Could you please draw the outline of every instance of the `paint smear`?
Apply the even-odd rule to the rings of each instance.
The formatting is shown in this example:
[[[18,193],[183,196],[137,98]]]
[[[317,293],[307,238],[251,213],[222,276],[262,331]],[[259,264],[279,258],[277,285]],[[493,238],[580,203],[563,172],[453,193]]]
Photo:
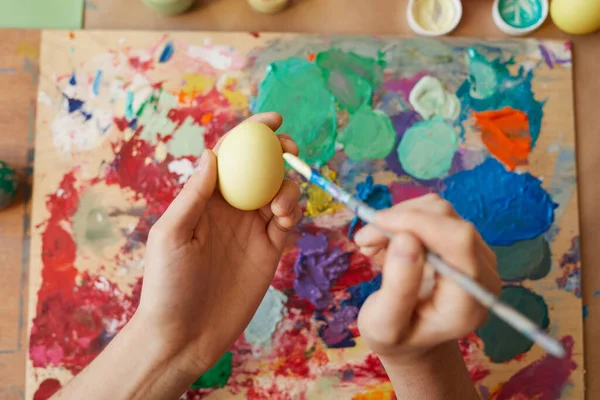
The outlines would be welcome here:
[[[389,117],[384,113],[378,110],[374,110],[369,107],[365,106],[350,117],[350,122],[339,134],[338,141],[344,145],[344,151],[351,160],[358,161],[366,159],[373,159],[384,158],[392,152],[396,137],[395,131]]]
[[[550,246],[542,234],[535,238],[518,241],[508,246],[490,246],[497,258],[497,270],[501,278],[506,281],[521,281],[527,279],[536,280],[544,278],[550,271],[552,264],[552,257]]]
[[[382,281],[382,274],[377,274],[373,279],[361,282],[359,284],[349,287],[347,290],[350,296],[341,303],[343,307],[350,306],[356,307],[360,310],[368,297],[374,292],[380,289]]]
[[[525,367],[518,372],[499,388],[495,397],[492,397],[496,400],[508,400],[520,398],[543,400],[556,400],[563,397],[563,391],[569,384],[569,378],[572,372],[577,368],[577,364],[572,360],[574,340],[571,336],[565,336],[560,341],[567,353],[566,357],[561,359],[547,355]]]
[[[315,62],[318,67],[326,71],[338,71],[346,76],[353,74],[360,77],[366,81],[374,90],[380,87],[383,82],[383,72],[386,66],[385,60],[381,59],[375,59],[363,57],[353,52],[347,52],[337,49],[333,49],[317,54]]]
[[[449,177],[444,180],[445,189],[441,193],[442,197],[451,203],[459,214],[465,219],[473,223],[486,242],[491,245],[509,245],[518,241],[537,237],[548,230],[554,220],[554,210],[557,206],[548,194],[542,187],[540,180],[528,173],[519,174],[507,171],[504,166],[494,159],[489,159],[473,169],[459,172]]]
[[[40,385],[34,395],[32,400],[46,400],[53,396],[57,392],[62,388],[61,382],[56,379],[49,378],[44,380]]]
[[[287,298],[283,293],[272,287],[269,287],[266,294],[249,324],[244,332],[245,339],[250,343],[264,347],[270,345],[271,337],[277,328],[277,324],[281,321],[284,315],[285,305]]]
[[[518,166],[528,164],[528,157],[531,150],[531,137],[529,133],[529,127],[528,118],[526,114],[520,111],[506,107],[500,110],[482,112],[473,114],[476,120],[475,125],[481,132],[481,138],[488,150],[510,170],[514,170]]]
[[[253,107],[255,113],[274,111],[280,113],[283,117],[283,123],[278,132],[285,132],[291,135],[300,149],[300,157],[309,163],[318,163],[323,164],[333,157],[335,150],[337,123],[333,97],[327,89],[327,85],[318,67],[314,64],[300,58],[291,58],[286,60],[275,62],[269,65],[264,79],[259,86],[259,92]]]
[[[329,349],[330,348],[346,348],[355,346],[355,342],[353,339],[353,335],[349,328],[351,324],[354,324],[358,315],[358,308],[353,306],[347,306],[338,311],[333,313],[329,318],[325,318],[326,325],[320,327],[319,334]]]
[[[98,96],[102,78],[102,70],[100,69],[98,69],[95,76],[92,87],[92,91],[95,96]]]
[[[172,42],[167,42],[164,47],[162,53],[160,54],[159,61],[161,63],[165,63],[169,61],[172,57],[174,53],[174,46]]]
[[[401,202],[419,197],[431,193],[431,190],[424,186],[412,181],[407,182],[395,182],[389,185],[389,189],[392,195],[392,200],[393,204],[397,204]]]
[[[561,276],[556,279],[557,286],[561,289],[574,294],[576,297],[581,298],[581,273],[580,250],[580,243],[579,236],[572,237],[570,249],[562,256],[559,262]]]
[[[321,234],[316,236],[308,234],[297,240],[300,251],[294,269],[297,277],[294,283],[294,288],[298,296],[308,299],[312,304],[318,308],[323,308],[329,305],[333,298],[329,291],[334,281],[340,277],[348,268],[349,264],[349,253],[344,252],[338,247],[329,248],[329,243],[326,236]]]
[[[344,206],[334,200],[332,196],[316,185],[308,183],[303,183],[302,186],[304,188],[308,198],[304,215],[313,218],[322,215],[335,213],[336,211],[344,208]],[[337,174],[335,171],[327,167],[323,167],[320,172],[325,177],[331,181],[336,183]]]
[[[555,165],[550,182],[548,184],[548,192],[559,206],[555,211],[555,220],[559,222],[566,209],[571,199],[576,187],[577,183],[575,167],[576,166],[575,157],[575,149],[571,147],[561,147],[556,158]]]
[[[477,331],[477,335],[482,339],[485,344],[484,351],[493,363],[500,363],[509,361],[526,352],[533,346],[533,342],[514,329],[494,314],[490,314],[488,321]],[[504,286],[499,296],[500,300],[515,308],[543,329],[547,329],[550,323],[548,312],[548,308],[543,298],[526,288],[519,286]]]
[[[412,176],[419,179],[427,180],[444,177],[449,171],[452,165],[452,161],[458,148],[458,140],[456,131],[439,116],[427,121],[422,121],[415,124],[406,130],[401,140],[397,150],[399,159],[403,169]]]
[[[409,128],[421,119],[418,113],[412,110],[406,110],[408,111],[403,111],[390,117],[393,126],[396,132],[396,140],[393,147],[397,149],[400,142],[406,131]],[[392,151],[385,159],[388,168],[399,176],[406,174],[399,161],[397,151]]]
[[[420,114],[423,119],[429,119],[437,115],[447,120],[454,120],[460,115],[460,102],[455,94],[451,93],[445,89],[441,82],[437,78],[430,76],[424,76],[414,87],[410,93],[409,97],[409,101],[415,110]]]
[[[220,360],[191,385],[191,389],[204,388],[223,388],[227,383],[232,373],[232,368],[233,354],[228,351],[219,359]]]
[[[356,187],[356,192],[355,196],[376,210],[381,210],[389,208],[393,205],[391,193],[386,185],[379,184],[375,184],[371,175],[367,175],[364,182],[360,182]],[[352,237],[354,231],[359,222],[363,222],[358,217],[354,217],[350,225],[348,233],[348,237]]]

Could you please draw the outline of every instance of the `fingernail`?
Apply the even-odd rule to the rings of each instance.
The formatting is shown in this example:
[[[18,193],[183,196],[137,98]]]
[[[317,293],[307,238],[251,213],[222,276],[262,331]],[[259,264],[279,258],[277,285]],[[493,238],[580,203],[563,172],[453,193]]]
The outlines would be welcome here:
[[[293,208],[295,204],[288,198],[284,196],[277,200],[277,207],[279,207],[279,208],[287,213],[291,213]]]

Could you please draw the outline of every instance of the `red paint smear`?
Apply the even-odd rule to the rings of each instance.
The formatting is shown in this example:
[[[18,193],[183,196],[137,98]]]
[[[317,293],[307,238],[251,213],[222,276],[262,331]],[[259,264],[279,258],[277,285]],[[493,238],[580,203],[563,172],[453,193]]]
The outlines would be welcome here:
[[[574,343],[574,339],[570,335],[560,339],[567,352],[567,356],[563,359],[556,358],[549,355],[545,356],[522,369],[510,378],[508,382],[504,383],[497,393],[496,400],[510,400],[521,396],[525,398],[534,398],[538,400],[553,400],[561,398],[561,394],[563,389],[568,382],[571,372],[577,368],[577,364],[571,359]]]
[[[77,209],[79,202],[79,194],[78,190],[75,186],[76,179],[75,176],[75,171],[71,171],[64,175],[62,180],[57,190],[54,194],[48,196],[46,202],[46,206],[50,214],[49,222],[68,221],[73,216]]]
[[[154,60],[150,59],[146,61],[141,61],[140,57],[131,57],[128,61],[130,66],[138,72],[143,73],[147,72],[152,69],[153,69],[153,61]]]
[[[531,149],[531,140],[529,124],[527,115],[521,111],[513,109],[508,106],[500,110],[477,113],[473,113],[476,120],[475,125],[481,130],[482,140],[488,149],[495,157],[506,165],[508,169],[513,170],[518,166],[527,164],[527,159]]]
[[[114,116],[113,121],[119,130],[119,131],[124,132],[129,126],[129,121],[124,117],[118,118],[120,117],[115,117]]]
[[[309,378],[310,371],[309,364],[311,358],[307,357],[308,341],[307,335],[310,333],[310,322],[311,314],[307,315],[299,315],[294,317],[294,326],[285,330],[276,331],[273,336],[275,364],[278,364],[275,370],[275,375],[282,376]]]
[[[42,234],[42,253],[41,255],[43,266],[41,273],[42,280],[42,284],[38,293],[38,314],[40,311],[40,307],[43,301],[53,294],[57,293],[65,297],[72,297],[75,283],[75,278],[78,272],[74,265],[76,257],[76,246],[70,234],[55,222],[49,222],[46,228]]]
[[[395,204],[431,193],[429,189],[417,183],[410,182],[406,183],[400,182],[396,182],[389,185],[389,189],[392,195],[392,200],[394,204]]]
[[[170,110],[168,114],[168,118],[177,123],[180,127],[189,116],[198,124],[203,126],[207,129],[204,134],[205,144],[206,148],[213,148],[221,137],[240,122],[236,116],[231,112],[231,108],[228,100],[216,88],[212,88],[207,94],[196,97],[193,106],[184,108]]]
[[[374,278],[377,272],[373,270],[371,259],[364,254],[356,252],[351,254],[350,259],[350,264],[348,270],[336,281],[332,287],[332,291],[344,291],[350,287],[358,284],[362,282],[368,281]]]
[[[296,275],[293,269],[295,263],[299,253],[298,249],[297,247],[290,251],[283,254],[280,260],[279,265],[277,269],[271,285],[276,289],[280,291],[293,290],[293,283],[296,278]]]
[[[347,366],[341,369],[342,370],[349,369],[353,371],[354,375],[354,380],[359,379],[366,379],[371,382],[374,378],[379,381],[389,381],[388,376],[381,362],[378,357],[374,354],[369,354],[366,358],[362,364],[347,365]]]
[[[260,33],[258,32],[249,32],[250,35],[255,38],[260,38]]]
[[[483,344],[480,338],[473,333],[465,338],[458,341],[461,353],[466,365],[472,381],[476,383],[488,376],[491,372],[482,361],[482,354]]]
[[[46,400],[48,399],[61,389],[62,385],[57,379],[45,379],[40,385],[38,389],[33,396],[33,400]]]
[[[90,275],[86,271],[81,275],[82,283],[76,286],[70,296],[66,296],[59,292],[52,294],[46,300],[38,302],[38,312],[33,321],[31,332],[29,354],[34,367],[62,366],[74,374],[78,373],[98,355],[113,337],[108,336],[107,329],[117,321],[116,331],[120,330],[132,316],[139,302],[141,279],[134,287],[132,296],[125,294],[113,283],[104,278]]]

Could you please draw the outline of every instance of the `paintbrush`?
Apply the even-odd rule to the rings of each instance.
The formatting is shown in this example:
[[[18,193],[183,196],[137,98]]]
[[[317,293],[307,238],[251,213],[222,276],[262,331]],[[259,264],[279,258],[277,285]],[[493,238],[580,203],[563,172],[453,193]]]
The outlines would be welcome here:
[[[517,310],[504,303],[500,299],[466,275],[448,264],[438,255],[428,250],[426,257],[426,261],[437,273],[454,282],[464,290],[469,293],[483,305],[513,328],[543,348],[553,356],[563,358],[566,353],[562,345],[543,331],[534,323]],[[282,155],[290,166],[299,173],[308,181],[316,185],[328,193],[336,200],[343,204],[362,220],[377,227],[374,222],[377,211],[324,177],[317,171],[311,168],[304,162],[292,154],[286,153]],[[392,234],[380,228],[378,229],[391,239]]]

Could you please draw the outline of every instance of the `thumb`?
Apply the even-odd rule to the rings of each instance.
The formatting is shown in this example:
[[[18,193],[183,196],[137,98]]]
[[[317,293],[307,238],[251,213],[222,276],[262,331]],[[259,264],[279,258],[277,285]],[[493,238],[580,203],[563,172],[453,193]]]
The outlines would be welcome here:
[[[216,157],[213,151],[207,149],[203,153],[197,168],[178,195],[173,201],[157,223],[160,224],[162,229],[171,232],[181,232],[188,231],[192,234],[198,223],[208,201],[214,192],[217,180],[217,162]]]
[[[379,295],[381,303],[393,323],[392,327],[396,330],[395,334],[400,334],[410,327],[414,310],[418,301],[424,267],[424,251],[422,243],[413,235],[408,233],[399,233],[393,236],[387,249],[383,272],[382,284]]]

